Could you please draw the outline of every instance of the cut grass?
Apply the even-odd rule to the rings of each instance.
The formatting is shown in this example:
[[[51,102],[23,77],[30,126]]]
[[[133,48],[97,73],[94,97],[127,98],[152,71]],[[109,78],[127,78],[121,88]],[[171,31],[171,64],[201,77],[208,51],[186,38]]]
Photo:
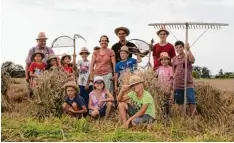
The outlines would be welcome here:
[[[150,126],[143,125],[135,128],[127,129],[123,128],[120,124],[107,120],[108,121],[101,120],[103,119],[88,122],[89,118],[79,120],[75,118],[71,118],[67,116],[63,116],[62,118],[47,118],[42,122],[32,117],[19,117],[15,118],[13,114],[8,114],[2,113],[2,141],[107,141],[120,142],[125,141],[129,142],[136,141],[199,141],[234,141],[233,132],[221,132],[219,127],[211,127],[204,125],[201,120],[200,122],[197,118],[193,119],[188,118],[188,119],[183,120],[179,118],[174,118],[172,122],[171,126],[166,126],[162,123],[156,123]],[[197,125],[198,121],[202,125]]]

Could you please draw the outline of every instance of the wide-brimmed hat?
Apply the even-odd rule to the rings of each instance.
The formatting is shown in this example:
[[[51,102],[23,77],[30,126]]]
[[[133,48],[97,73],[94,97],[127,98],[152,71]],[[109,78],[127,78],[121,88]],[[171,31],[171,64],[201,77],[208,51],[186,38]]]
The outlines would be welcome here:
[[[38,40],[43,39],[47,40],[48,39],[45,34],[44,32],[41,32],[37,35],[39,36],[35,39]]]
[[[118,32],[121,30],[125,31],[126,35],[128,36],[130,34],[130,30],[128,28],[124,27],[119,27],[114,30],[116,35],[118,35]]]
[[[57,56],[53,54],[50,54],[48,57],[47,62],[48,62],[53,59],[57,59]]]
[[[157,31],[157,35],[161,34],[159,33],[163,31],[166,32],[167,36],[168,35],[170,34],[168,30],[167,31],[165,26],[163,26],[160,28],[161,29]]]
[[[120,51],[124,51],[129,53],[128,47],[125,45],[121,47]]]
[[[66,90],[67,87],[72,87],[78,92],[79,92],[79,88],[76,83],[75,81],[70,81],[68,82],[62,87]]]
[[[46,55],[39,50],[37,50],[32,54],[31,59],[33,61],[34,61],[34,57],[38,54],[40,54],[43,60],[45,56]]]
[[[67,57],[71,60],[71,55],[67,54],[68,53],[63,53],[61,57],[61,61],[63,61],[64,58]]]
[[[159,59],[167,58],[170,59],[170,57],[167,52],[164,52],[160,53],[160,58]]]
[[[80,54],[85,53],[90,54],[90,53],[86,47],[82,47],[80,53],[78,54],[82,55]]]
[[[94,79],[94,83],[97,81],[103,81],[104,83],[104,80],[102,76],[96,76]]]
[[[139,76],[137,75],[132,75],[131,77],[130,75],[129,84],[130,87],[138,83],[141,83],[145,81]]]

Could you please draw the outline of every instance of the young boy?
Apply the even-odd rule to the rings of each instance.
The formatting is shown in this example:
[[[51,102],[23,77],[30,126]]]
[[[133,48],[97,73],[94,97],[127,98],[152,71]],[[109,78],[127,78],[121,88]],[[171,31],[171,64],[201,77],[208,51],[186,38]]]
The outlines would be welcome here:
[[[131,72],[135,71],[137,68],[137,63],[141,62],[141,60],[137,60],[132,58],[128,58],[129,56],[129,51],[127,46],[122,46],[120,50],[120,53],[121,61],[116,64],[115,73],[115,79],[116,77],[115,84],[115,90],[117,93],[118,89],[118,79],[117,81],[118,77],[120,79],[122,78],[120,77],[121,73],[127,71],[127,70]]]
[[[43,60],[45,56],[42,52],[38,51],[36,51],[32,56],[32,61],[35,61],[33,62],[32,62],[29,68],[30,76],[31,78],[32,76],[32,81],[31,86],[32,84],[32,88],[33,90],[36,84],[36,79],[38,78],[42,71],[44,71],[46,67],[46,64],[41,61]]]
[[[145,90],[144,91],[143,79],[137,75],[133,75],[130,77],[129,84],[130,85],[123,85],[121,89],[117,99],[119,103],[119,111],[120,117],[123,122],[128,129],[129,125],[130,124],[132,124],[134,127],[135,126],[142,123],[152,123],[155,119],[155,106],[154,101],[150,93]],[[133,102],[133,105],[131,105],[125,101],[129,100],[130,98]],[[131,87],[132,91],[127,94],[126,95],[126,91],[130,89]],[[130,117],[128,120],[126,116],[127,112]]]
[[[174,97],[175,103],[176,103],[180,106],[181,114],[183,115],[187,114],[186,113],[184,105],[184,89],[186,88],[187,94],[187,98],[186,96],[187,101],[186,102],[189,107],[189,116],[194,116],[196,112],[196,103],[194,90],[194,86],[192,76],[192,65],[195,61],[195,59],[191,51],[190,52],[190,48],[189,44],[183,45],[185,44],[181,41],[177,41],[176,43],[175,41],[175,48],[178,55],[176,56],[172,59],[172,63],[174,74],[174,84],[173,82],[174,90]],[[188,87],[184,87],[185,77],[184,79],[185,73],[185,55],[186,53],[184,51],[186,47],[187,51],[187,86]]]
[[[62,107],[65,112],[72,116],[77,117],[83,117],[87,115],[87,105],[84,100],[80,95],[79,97],[79,89],[75,82],[74,81],[70,81],[64,85],[65,91],[66,99],[65,103],[63,103]]]
[[[90,61],[86,58],[88,57],[90,53],[86,47],[83,47],[80,52],[81,53],[79,53],[82,58],[82,60],[78,60],[77,65],[77,66],[79,73],[78,82],[80,90],[80,94],[84,99],[87,105],[89,101],[89,94],[92,90],[92,82],[91,84],[89,80],[90,66]]]

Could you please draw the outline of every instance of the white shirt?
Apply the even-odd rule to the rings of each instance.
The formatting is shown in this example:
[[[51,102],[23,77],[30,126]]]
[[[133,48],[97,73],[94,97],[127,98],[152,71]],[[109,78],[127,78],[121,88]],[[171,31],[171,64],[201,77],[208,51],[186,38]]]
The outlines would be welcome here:
[[[85,60],[78,60],[77,63],[77,67],[79,71],[79,73],[78,84],[82,86],[86,86],[86,84],[88,80],[90,72],[90,62],[89,60],[83,61]],[[92,85],[92,83],[88,84],[91,85]]]

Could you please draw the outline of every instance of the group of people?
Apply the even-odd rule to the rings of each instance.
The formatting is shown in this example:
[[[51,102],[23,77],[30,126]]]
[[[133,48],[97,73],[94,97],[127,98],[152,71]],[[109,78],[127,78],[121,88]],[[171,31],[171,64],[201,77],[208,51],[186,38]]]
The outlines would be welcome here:
[[[149,54],[149,51],[141,52],[134,43],[127,41],[126,37],[130,34],[130,30],[125,27],[119,27],[114,30],[115,34],[119,37],[119,41],[110,48],[108,48],[109,38],[105,35],[101,36],[99,40],[100,46],[96,46],[93,51],[91,61],[87,60],[90,53],[87,47],[81,48],[79,54],[83,60],[78,60],[76,65],[71,64],[72,59],[70,55],[65,53],[60,58],[55,55],[54,51],[46,46],[46,42],[47,38],[43,32],[39,33],[37,40],[38,45],[30,49],[26,61],[26,68],[25,76],[32,89],[36,86],[36,81],[42,71],[51,69],[60,68],[66,73],[70,80],[69,82],[64,85],[66,99],[63,105],[62,105],[64,112],[70,115],[80,117],[89,115],[94,118],[101,117],[108,118],[115,103],[118,106],[120,118],[127,127],[130,125],[137,125],[143,123],[151,123],[156,119],[154,98],[152,96],[144,87],[144,79],[137,74],[137,64],[141,62],[143,57]],[[167,42],[167,38],[170,33],[164,28],[163,28],[156,32],[160,40],[158,43],[153,46],[154,67],[155,73],[161,88],[164,92],[165,102],[163,108],[165,117],[169,118],[172,100],[180,106],[182,116],[186,114],[184,104],[185,101],[189,105],[189,115],[194,116],[196,112],[196,103],[192,75],[192,64],[196,61],[190,49],[189,44],[185,44],[181,41],[176,41],[174,45]],[[122,76],[126,72],[132,72],[128,84],[121,84]],[[187,82],[187,87],[184,86],[184,74],[186,70],[188,77]],[[188,57],[187,68],[185,70],[185,57]],[[187,94],[187,101],[184,100],[184,95],[185,87]],[[80,74],[76,78],[74,68]],[[136,55],[136,59],[132,58],[132,54]]]

